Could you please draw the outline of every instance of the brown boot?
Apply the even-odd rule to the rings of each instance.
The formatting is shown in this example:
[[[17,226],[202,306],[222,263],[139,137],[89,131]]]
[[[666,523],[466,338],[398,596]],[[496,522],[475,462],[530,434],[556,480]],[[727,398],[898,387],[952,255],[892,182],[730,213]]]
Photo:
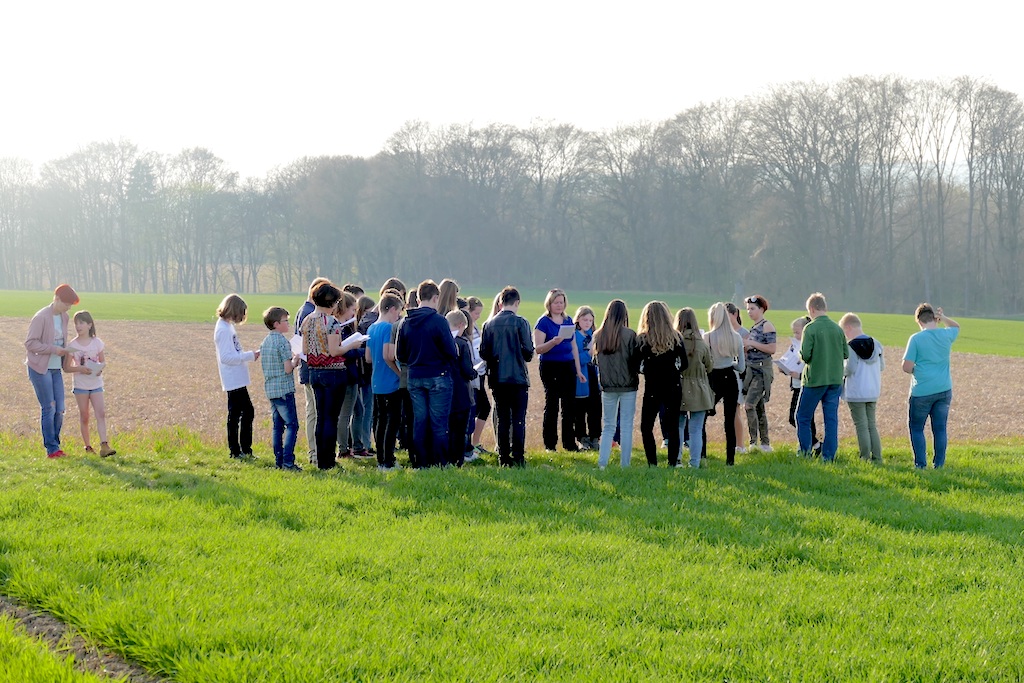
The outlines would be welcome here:
[[[112,449],[106,441],[101,443],[100,453],[101,457],[106,457],[111,456],[116,454],[116,450]]]

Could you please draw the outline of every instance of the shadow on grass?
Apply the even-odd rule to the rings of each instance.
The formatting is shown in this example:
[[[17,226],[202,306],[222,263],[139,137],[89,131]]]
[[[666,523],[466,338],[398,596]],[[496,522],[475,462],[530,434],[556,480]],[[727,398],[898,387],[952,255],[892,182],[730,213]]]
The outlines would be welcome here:
[[[714,458],[700,470],[649,468],[641,460],[628,469],[596,470],[593,457],[582,454],[551,460],[536,455],[527,468],[510,470],[489,466],[468,466],[460,470],[407,471],[384,476],[369,466],[348,466],[346,473],[314,473],[293,479],[316,487],[317,503],[345,515],[368,513],[400,523],[434,515],[453,516],[471,525],[512,523],[543,532],[620,535],[664,547],[703,545],[747,549],[747,562],[783,567],[808,563],[828,572],[850,568],[830,547],[851,535],[879,537],[879,543],[928,543],[948,534],[974,534],[998,543],[1018,544],[1024,519],[1003,498],[1023,491],[1022,474],[1009,474],[1006,467],[959,464],[940,471],[916,471],[902,463],[873,466],[848,457],[833,465],[797,458],[790,450],[745,457],[735,469]],[[261,494],[257,486],[234,483],[221,477],[174,470],[174,465],[86,460],[87,466],[136,488],[160,492],[226,510],[233,518],[243,517],[245,522],[269,523],[291,531],[313,531],[286,497]]]
[[[935,471],[916,471],[903,465],[874,466],[854,460],[828,465],[783,453],[759,456],[735,468],[725,468],[719,460],[700,470],[650,469],[644,466],[599,471],[590,464],[567,467],[533,466],[519,471],[477,466],[460,472],[428,471],[377,481],[367,479],[353,483],[378,489],[397,501],[392,510],[397,518],[436,513],[459,516],[471,523],[521,522],[535,529],[622,534],[646,542],[669,547],[684,538],[719,546],[740,546],[756,550],[808,539],[835,541],[850,534],[875,535],[880,529],[907,539],[960,533],[983,536],[997,543],[1019,544],[1024,515],[1005,512],[1007,504],[996,499],[1022,491],[1021,478],[970,465]],[[1000,511],[985,509],[987,499]],[[808,554],[800,550],[797,559]]]
[[[162,493],[181,499],[188,499],[200,505],[222,510],[232,516],[241,518],[246,522],[263,524],[268,523],[289,531],[303,531],[304,523],[300,516],[291,512],[274,497],[264,495],[248,487],[225,481],[222,477],[163,469],[146,461],[138,462],[130,460],[99,460],[91,458],[82,460],[83,464],[100,474],[116,479],[135,489]]]

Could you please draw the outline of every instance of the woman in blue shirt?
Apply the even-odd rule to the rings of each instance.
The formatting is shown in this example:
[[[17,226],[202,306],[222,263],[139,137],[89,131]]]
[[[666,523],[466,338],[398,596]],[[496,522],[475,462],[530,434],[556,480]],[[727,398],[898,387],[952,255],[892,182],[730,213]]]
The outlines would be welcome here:
[[[571,318],[565,314],[568,300],[563,289],[554,288],[549,291],[544,302],[546,313],[537,320],[534,331],[534,342],[536,350],[540,357],[540,373],[545,395],[543,418],[543,440],[546,450],[551,451],[556,450],[558,439],[558,412],[561,404],[562,445],[565,451],[579,451],[575,440],[574,429],[575,402],[577,381],[586,382],[587,378],[582,373],[575,338],[576,327]],[[567,333],[560,332],[564,326]]]
[[[903,371],[913,376],[910,390],[908,420],[911,441],[916,468],[927,467],[927,447],[924,432],[925,423],[930,417],[933,436],[933,466],[938,469],[944,465],[947,442],[947,422],[952,394],[952,381],[950,369],[951,346],[958,336],[960,326],[957,322],[943,315],[942,308],[934,309],[929,303],[921,303],[914,314],[921,331],[910,336],[903,359]],[[945,325],[944,329],[937,328],[940,321]]]

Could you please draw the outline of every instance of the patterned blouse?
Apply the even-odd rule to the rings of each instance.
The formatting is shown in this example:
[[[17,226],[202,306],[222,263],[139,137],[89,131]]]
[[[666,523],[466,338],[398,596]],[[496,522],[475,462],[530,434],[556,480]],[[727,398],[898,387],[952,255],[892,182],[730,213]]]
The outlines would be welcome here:
[[[776,331],[765,332],[764,327],[767,322],[766,318],[751,327],[748,336],[753,342],[763,345],[767,345],[776,343]],[[771,359],[773,355],[758,349],[750,348],[746,350],[746,359],[747,363],[758,363]]]
[[[301,328],[307,351],[307,363],[310,369],[325,370],[344,370],[346,366],[346,360],[344,356],[330,356],[328,349],[328,334],[340,333],[340,326],[337,320],[332,316],[314,312],[310,314],[303,320]]]

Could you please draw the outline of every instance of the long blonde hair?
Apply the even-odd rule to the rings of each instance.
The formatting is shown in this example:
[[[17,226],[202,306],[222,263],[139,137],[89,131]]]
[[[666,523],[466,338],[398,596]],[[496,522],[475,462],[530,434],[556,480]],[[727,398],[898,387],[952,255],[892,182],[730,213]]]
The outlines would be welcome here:
[[[666,353],[681,342],[681,336],[672,326],[671,316],[667,304],[661,301],[651,301],[646,304],[642,310],[638,330],[638,336],[641,342],[649,346],[655,355]]]
[[[706,339],[715,357],[724,358],[738,358],[743,351],[742,346],[742,338],[733,328],[730,320],[731,316],[725,303],[717,302],[709,308],[708,314],[709,328]]]

